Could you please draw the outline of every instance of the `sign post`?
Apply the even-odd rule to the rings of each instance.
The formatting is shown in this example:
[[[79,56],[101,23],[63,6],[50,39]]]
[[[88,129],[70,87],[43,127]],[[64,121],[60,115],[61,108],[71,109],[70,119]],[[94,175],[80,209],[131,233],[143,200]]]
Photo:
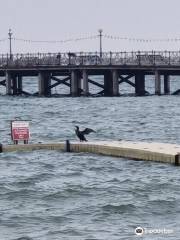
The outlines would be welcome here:
[[[18,141],[24,141],[24,144],[28,144],[28,141],[30,137],[29,121],[28,123],[28,121],[18,120],[15,120],[11,121],[11,136],[14,143],[14,144],[18,144]]]

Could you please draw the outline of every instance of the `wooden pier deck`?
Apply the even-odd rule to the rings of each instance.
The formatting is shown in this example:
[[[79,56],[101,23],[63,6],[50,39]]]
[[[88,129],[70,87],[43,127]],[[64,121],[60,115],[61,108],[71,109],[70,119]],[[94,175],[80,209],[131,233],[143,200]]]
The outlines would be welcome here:
[[[25,151],[42,150],[57,150],[71,152],[83,152],[92,153],[110,156],[126,158],[136,160],[152,161],[165,163],[169,163],[177,165],[180,165],[180,145],[174,144],[147,142],[118,141],[104,141],[82,142],[73,142],[65,141],[67,142],[51,143],[25,144],[26,145],[3,145],[1,148],[1,152]]]
[[[28,54],[0,55],[0,76],[1,78],[0,85],[4,87],[7,95],[17,95],[52,96],[52,91],[51,90],[57,86],[62,85],[68,88],[68,96],[91,96],[92,94],[90,84],[97,86],[100,90],[94,95],[103,96],[121,96],[121,84],[126,83],[134,88],[134,93],[138,96],[143,96],[148,94],[146,87],[146,75],[153,75],[154,94],[158,95],[171,93],[170,88],[170,76],[175,75],[180,75],[180,51],[174,52],[167,51],[161,52],[162,51],[139,52],[105,52],[100,55],[96,52],[64,53],[46,53]],[[33,93],[28,92],[28,90],[24,91],[23,86],[23,77],[37,76],[38,87],[37,91]],[[93,78],[91,76],[103,76],[103,83]],[[178,94],[180,91],[178,88],[173,94]]]

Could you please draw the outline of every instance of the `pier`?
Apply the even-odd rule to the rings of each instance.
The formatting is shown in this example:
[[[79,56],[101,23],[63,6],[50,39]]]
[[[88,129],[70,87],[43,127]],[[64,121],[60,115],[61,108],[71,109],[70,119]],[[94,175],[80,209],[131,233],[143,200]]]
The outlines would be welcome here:
[[[60,85],[64,85],[68,90],[67,96],[75,97],[82,96],[121,96],[121,84],[126,83],[134,88],[134,94],[138,96],[144,96],[149,94],[146,88],[146,75],[153,75],[152,84],[154,87],[154,95],[168,94],[167,95],[171,93],[170,89],[171,83],[169,77],[175,75],[180,76],[180,52],[161,51],[139,52],[102,52],[100,55],[98,52],[62,53],[48,53],[26,54],[6,54],[0,55],[0,76],[1,78],[0,85],[4,87],[7,95],[18,95],[41,96],[48,97],[52,96],[52,89]],[[36,77],[38,85],[37,91],[33,93],[23,89],[23,81],[24,77]],[[94,85],[100,89],[98,92],[92,94],[90,85]],[[180,90],[179,88],[172,94],[179,94]],[[100,76],[103,81],[98,81]]]
[[[137,160],[152,161],[157,162],[168,163],[173,164],[179,166],[180,164],[180,145],[174,144],[161,143],[145,142],[120,141],[97,141],[78,143],[80,142],[73,142],[65,141],[67,142],[51,143],[44,143],[17,145],[1,145],[0,150],[5,153],[7,152],[22,151],[45,150],[56,150],[68,152],[79,152],[99,154],[109,156],[119,157]]]

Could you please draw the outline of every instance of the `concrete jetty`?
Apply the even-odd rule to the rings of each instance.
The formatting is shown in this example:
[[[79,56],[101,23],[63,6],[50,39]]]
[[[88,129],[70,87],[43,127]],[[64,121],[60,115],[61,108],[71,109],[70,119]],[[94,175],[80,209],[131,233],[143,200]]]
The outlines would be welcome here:
[[[86,152],[105,155],[110,156],[126,158],[136,160],[154,161],[157,162],[169,163],[177,165],[180,165],[180,145],[174,144],[163,143],[151,142],[144,142],[122,141],[103,141],[81,142],[69,142],[68,140],[64,142],[52,143],[39,143],[19,145],[1,145],[1,152],[25,151],[42,150],[40,149],[47,150],[57,150],[69,152]]]

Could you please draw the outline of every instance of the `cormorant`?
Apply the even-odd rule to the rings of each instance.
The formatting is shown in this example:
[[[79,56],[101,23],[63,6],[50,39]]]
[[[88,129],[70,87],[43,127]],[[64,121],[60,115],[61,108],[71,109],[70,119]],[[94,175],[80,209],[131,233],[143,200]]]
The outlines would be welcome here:
[[[82,131],[79,130],[79,126],[74,126],[76,127],[75,132],[77,136],[80,140],[80,142],[83,141],[87,141],[87,140],[84,135],[88,134],[92,132],[96,132],[92,129],[88,128],[86,128]]]

